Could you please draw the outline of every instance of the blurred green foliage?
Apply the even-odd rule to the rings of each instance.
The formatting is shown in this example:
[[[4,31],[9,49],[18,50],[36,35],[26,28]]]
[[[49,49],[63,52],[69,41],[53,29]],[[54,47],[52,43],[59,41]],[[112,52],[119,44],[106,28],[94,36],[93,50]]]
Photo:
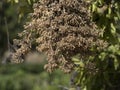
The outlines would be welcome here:
[[[50,74],[44,71],[43,66],[42,64],[20,64],[16,65],[1,65],[0,68],[0,90],[44,90],[42,89],[47,90],[65,90],[65,88],[69,88],[70,87],[69,82],[69,75],[65,75],[63,72],[59,71],[55,71],[55,72]]]
[[[8,38],[11,43],[12,43],[13,38],[16,38],[17,37],[17,33],[22,31],[23,30],[23,26],[25,23],[27,19],[28,21],[27,15],[33,11],[32,7],[34,2],[38,0],[1,0],[0,3],[0,57],[2,57],[5,51],[9,49],[8,46],[8,41],[7,43],[8,39],[7,41]],[[9,36],[6,34],[9,33]]]

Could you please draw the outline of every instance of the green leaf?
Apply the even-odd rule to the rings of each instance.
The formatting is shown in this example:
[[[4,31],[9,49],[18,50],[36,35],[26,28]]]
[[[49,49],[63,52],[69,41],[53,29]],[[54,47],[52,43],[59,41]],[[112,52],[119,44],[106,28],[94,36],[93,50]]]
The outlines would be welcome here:
[[[15,3],[18,3],[20,1],[18,0],[14,0]]]
[[[120,12],[116,12],[118,18],[120,19]]]
[[[108,18],[111,18],[111,15],[112,11],[110,7],[108,9],[108,14],[106,14],[107,19]]]
[[[104,52],[103,52],[99,55],[99,59],[101,59],[101,61],[105,60],[105,58],[107,54]]]
[[[80,60],[74,57],[72,59],[73,62],[79,62]]]
[[[115,57],[114,62],[114,66],[116,71],[117,70],[119,66],[118,58],[117,60]]]
[[[31,0],[27,0],[30,5],[31,5]]]
[[[72,60],[74,63],[75,64],[81,66],[79,67],[84,67],[84,65],[83,61],[78,59],[74,57],[73,56]]]
[[[93,5],[92,3],[92,12],[95,12],[97,9],[95,2]]]
[[[116,33],[116,29],[113,23],[111,23],[111,32],[114,36]]]
[[[116,52],[120,53],[118,52],[119,50],[119,45],[111,45],[110,47],[109,45],[108,51],[114,53],[118,53]]]
[[[108,14],[110,15],[112,12],[111,8],[108,8]]]

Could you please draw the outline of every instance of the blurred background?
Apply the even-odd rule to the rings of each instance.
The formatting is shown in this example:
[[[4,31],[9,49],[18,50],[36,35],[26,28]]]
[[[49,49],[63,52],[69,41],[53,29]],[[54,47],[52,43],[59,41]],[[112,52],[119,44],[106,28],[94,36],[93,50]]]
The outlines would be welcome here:
[[[42,57],[42,60],[38,63],[37,64],[32,62],[33,63],[32,64],[27,62],[31,62],[31,61],[26,62],[28,63],[15,65],[8,64],[4,64],[4,66],[1,62],[9,56],[9,53],[7,53],[11,47],[10,47],[13,42],[13,38],[17,38],[17,33],[22,31],[23,29],[23,24],[24,26],[25,22],[29,20],[29,18],[27,18],[28,14],[33,12],[32,5],[38,0],[0,0],[0,64],[0,90],[43,90],[41,89],[48,90],[68,90],[69,86],[70,88],[69,78],[70,76],[66,74],[66,76],[63,72],[59,71],[55,71],[55,72],[51,74],[46,72],[43,68],[43,66],[45,62],[45,58],[44,58],[41,56],[39,57],[38,53],[36,53],[32,54],[33,59],[37,59],[36,60],[41,57]],[[28,55],[26,59],[30,60],[31,56],[30,58],[31,55]]]

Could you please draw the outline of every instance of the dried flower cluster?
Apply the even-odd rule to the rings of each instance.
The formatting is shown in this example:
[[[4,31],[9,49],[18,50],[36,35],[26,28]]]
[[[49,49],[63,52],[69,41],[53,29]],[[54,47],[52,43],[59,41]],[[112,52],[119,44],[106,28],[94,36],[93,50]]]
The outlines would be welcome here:
[[[87,7],[88,7],[87,3],[84,2],[84,0],[41,0],[33,6],[34,10],[34,12],[29,16],[33,19],[25,25],[25,30],[21,33],[18,35],[23,39],[20,39],[14,40],[14,44],[18,46],[20,46],[19,47],[14,54],[12,62],[17,63],[25,61],[19,58],[23,57],[34,48],[38,50],[40,52],[42,52],[46,54],[48,58],[48,64],[45,65],[45,68],[50,72],[57,68],[61,69],[65,72],[71,72],[75,64],[71,61],[71,57],[79,53],[81,56],[81,58],[83,58],[91,54],[92,54],[91,48],[96,46],[97,50],[99,50],[103,49],[108,45],[104,41],[99,39],[102,32],[98,29],[96,25],[90,20],[90,14]]]

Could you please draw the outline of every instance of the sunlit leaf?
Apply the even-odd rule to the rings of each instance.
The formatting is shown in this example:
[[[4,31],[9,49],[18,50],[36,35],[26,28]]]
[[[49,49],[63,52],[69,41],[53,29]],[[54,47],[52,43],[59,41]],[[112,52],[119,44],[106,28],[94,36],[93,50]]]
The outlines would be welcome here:
[[[31,5],[31,0],[27,0],[30,5]]]
[[[102,61],[106,59],[105,58],[107,54],[104,52],[102,52],[99,56],[99,57]]]
[[[113,23],[111,23],[111,29],[112,27],[111,32],[114,36],[116,33],[116,29]]]
[[[95,4],[92,4],[92,12],[96,11],[97,8]]]
[[[116,71],[117,70],[119,66],[118,58],[117,60],[115,57],[114,62],[114,66]]]
[[[18,3],[20,1],[18,0],[14,0],[15,3]]]

